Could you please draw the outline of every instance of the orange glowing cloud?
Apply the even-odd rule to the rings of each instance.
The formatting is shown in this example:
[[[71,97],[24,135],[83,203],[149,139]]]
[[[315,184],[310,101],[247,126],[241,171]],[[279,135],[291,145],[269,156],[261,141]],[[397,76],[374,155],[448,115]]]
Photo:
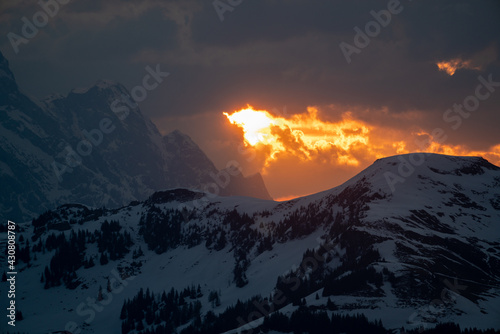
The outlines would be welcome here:
[[[260,153],[264,158],[263,172],[273,164],[279,164],[280,161],[290,163],[294,158],[296,162],[352,167],[363,167],[377,159],[388,156],[416,152],[426,152],[465,156],[482,156],[495,164],[500,165],[500,144],[484,151],[469,150],[466,146],[446,144],[433,139],[430,134],[420,129],[412,131],[374,126],[355,118],[351,112],[347,111],[341,114],[341,120],[334,122],[322,120],[318,109],[314,107],[308,107],[307,112],[289,117],[276,116],[265,110],[255,110],[251,105],[232,113],[224,113],[230,123],[242,129],[244,143],[246,147]],[[401,118],[401,115],[392,116],[387,117]]]
[[[498,166],[500,165],[500,144],[490,147],[488,151],[480,150],[472,150],[463,145],[456,145],[440,143],[439,141],[435,141],[430,134],[424,131],[422,131],[413,134],[421,137],[423,136],[428,138],[428,143],[427,147],[414,150],[414,151],[421,152],[435,153],[448,155],[461,156],[480,156],[484,158],[494,164]],[[412,153],[406,150],[400,153]]]
[[[462,68],[469,69],[480,70],[480,66],[474,65],[472,61],[473,60],[463,60],[459,58],[455,58],[447,61],[441,61],[436,63],[440,71],[444,71],[450,76],[454,75],[457,70]]]
[[[258,148],[265,146],[269,153],[266,161],[266,165],[276,158],[281,154],[292,154],[304,161],[311,160],[323,151],[334,151],[337,158],[337,163],[357,166],[360,162],[348,152],[358,146],[367,146],[370,127],[360,121],[354,120],[348,112],[342,114],[342,121],[334,123],[320,120],[318,116],[318,110],[312,106],[308,108],[307,113],[295,115],[290,118],[275,116],[264,110],[255,110],[250,106],[230,114],[224,113],[230,122],[243,130],[245,145]]]

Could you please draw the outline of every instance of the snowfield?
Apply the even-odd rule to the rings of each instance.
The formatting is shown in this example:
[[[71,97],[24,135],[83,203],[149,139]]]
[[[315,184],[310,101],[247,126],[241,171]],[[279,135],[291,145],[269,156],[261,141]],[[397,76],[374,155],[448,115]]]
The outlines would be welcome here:
[[[91,216],[85,206],[66,205],[54,211],[54,216],[37,229],[29,222],[19,223],[23,230],[17,233],[19,247],[46,242],[49,235],[63,233],[68,240],[73,232],[96,233],[105,221],[118,221],[122,232],[130,233],[132,245],[123,257],[101,265],[97,243],[87,242],[84,258],[94,258],[95,265],[89,268],[80,267],[76,271],[78,284],[73,290],[63,284],[45,289],[41,277],[56,251],[31,251],[30,265],[21,261],[17,264],[16,303],[24,318],[13,328],[2,326],[2,331],[13,332],[46,333],[68,330],[72,333],[122,333],[120,313],[125,300],[134,298],[141,288],[156,293],[199,285],[203,294],[201,315],[211,311],[219,315],[229,306],[257,295],[267,298],[277,293],[277,278],[300,273],[302,281],[317,280],[319,289],[308,291],[304,298],[308,306],[322,306],[330,299],[339,307],[334,313],[351,314],[364,313],[371,321],[380,319],[387,329],[431,327],[438,322],[456,322],[462,327],[493,328],[500,329],[500,169],[480,158],[425,155],[425,161],[392,192],[385,175],[398,172],[400,157],[382,158],[343,185],[324,192],[286,202],[277,202],[244,197],[217,197],[190,190],[169,190],[155,194],[147,200],[116,209],[104,209]],[[174,210],[184,211],[184,220],[180,227],[178,243],[162,252],[151,250],[141,228],[148,219],[160,225]],[[327,289],[359,272],[358,264],[369,258],[369,250],[375,250],[380,257],[372,257],[366,265],[382,278],[379,284],[369,282],[354,293],[336,293],[325,295]],[[306,250],[318,250],[325,244],[332,245],[323,260],[303,262]],[[207,241],[210,235],[220,238],[223,230],[227,240],[222,248],[216,249]],[[239,288],[235,282],[235,264],[244,266],[244,285]],[[213,291],[220,292],[220,305],[214,306],[206,297]],[[298,307],[287,300],[279,311],[289,315]],[[260,325],[263,320],[246,317],[241,326]],[[238,222],[230,219],[231,214],[249,221],[248,226],[234,227]],[[102,300],[98,300],[100,286],[106,291],[108,280],[112,281],[111,292],[105,292]],[[272,246],[259,248],[266,236]],[[6,291],[7,282],[0,282],[1,291]],[[133,258],[139,247],[144,255]],[[245,248],[243,259],[235,254]],[[152,235],[153,240],[166,236]],[[56,223],[67,223],[63,229]],[[3,232],[0,240],[7,240]],[[226,333],[236,333],[238,328]]]

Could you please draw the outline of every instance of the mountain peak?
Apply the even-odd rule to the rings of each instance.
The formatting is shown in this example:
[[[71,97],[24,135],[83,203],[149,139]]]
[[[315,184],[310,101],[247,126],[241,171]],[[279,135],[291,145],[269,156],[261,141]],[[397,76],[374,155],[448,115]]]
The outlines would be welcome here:
[[[185,147],[187,147],[199,149],[198,145],[194,142],[190,136],[184,133],[177,129],[164,136],[164,142],[168,144],[181,144]]]
[[[272,200],[268,192],[263,179],[259,173],[246,177],[242,174],[234,175],[226,170],[219,171],[213,163],[193,140],[186,134],[179,130],[175,130],[164,136],[163,140],[167,150],[171,155],[171,160],[170,169],[176,171],[176,178],[174,182],[178,187],[196,187],[203,190],[207,186],[218,182],[216,178],[219,173],[232,176],[227,184],[221,185],[218,194],[224,196],[245,196],[263,199]],[[198,180],[198,182],[193,183],[194,180]]]
[[[451,191],[447,187],[449,180],[462,177],[471,180],[471,177],[481,176],[486,177],[494,172],[500,171],[500,167],[493,165],[484,158],[476,156],[453,156],[441,154],[418,152],[391,156],[378,159],[371,165],[341,185],[325,191],[307,196],[308,200],[322,198],[325,193],[333,197],[346,190],[352,191],[363,188],[369,192],[371,196],[389,196],[404,201],[408,193],[408,189],[426,189],[426,187],[437,187],[442,191]],[[354,200],[359,194],[353,196],[350,200]]]
[[[0,78],[6,78],[11,81],[15,81],[15,79],[13,73],[11,72],[8,60],[4,57],[2,53],[0,51]]]
[[[103,79],[99,79],[92,85],[88,87],[78,88],[71,90],[70,94],[74,94],[83,95],[93,91],[108,91],[114,94],[119,94],[127,92],[126,88],[120,83],[112,80]]]
[[[6,105],[11,103],[12,101],[11,99],[13,95],[19,94],[19,89],[15,79],[14,75],[10,69],[8,60],[7,60],[0,51],[0,105]]]
[[[409,169],[425,165],[429,170],[442,174],[451,174],[455,175],[468,174],[480,174],[484,173],[483,168],[490,170],[498,170],[500,167],[494,165],[482,157],[476,156],[453,156],[441,154],[419,152],[392,156],[379,159],[374,162],[373,166],[385,168],[389,165],[391,170],[395,168],[402,168],[401,166],[406,165]]]
[[[173,138],[182,138],[191,140],[190,136],[177,129],[174,130],[165,136],[167,137],[171,136]]]

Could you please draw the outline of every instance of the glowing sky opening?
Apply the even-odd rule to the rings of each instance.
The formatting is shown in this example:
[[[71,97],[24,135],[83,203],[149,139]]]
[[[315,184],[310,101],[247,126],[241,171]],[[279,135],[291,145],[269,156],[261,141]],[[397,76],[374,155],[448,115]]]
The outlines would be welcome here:
[[[230,115],[228,113],[224,113],[231,123],[243,128],[245,141],[253,147],[259,143],[266,144],[271,144],[273,140],[273,137],[270,130],[272,126],[278,124],[267,111],[255,111],[250,105],[247,109],[243,109]]]
[[[347,153],[352,148],[359,145],[364,146],[368,145],[368,136],[370,129],[366,124],[351,118],[349,113],[344,113],[342,121],[335,123],[322,121],[318,117],[318,110],[313,107],[309,107],[306,113],[295,115],[289,118],[275,116],[264,110],[255,110],[251,105],[246,108],[230,113],[223,113],[231,123],[241,128],[243,132],[245,145],[254,147],[265,146],[268,150],[269,154],[266,161],[266,165],[283,153],[291,153],[303,161],[311,160],[321,152],[335,148],[338,161],[344,164],[357,166],[359,161]]]
[[[244,143],[247,148],[252,148],[264,156],[263,172],[274,164],[279,164],[280,159],[288,161],[293,158],[298,162],[315,164],[320,163],[334,166],[357,167],[365,167],[377,159],[389,156],[414,152],[424,152],[466,156],[482,156],[495,164],[500,164],[500,144],[492,147],[487,151],[475,151],[461,145],[454,145],[437,141],[427,132],[421,129],[410,132],[400,130],[388,129],[368,124],[367,122],[357,119],[348,111],[342,112],[340,120],[334,122],[321,119],[319,111],[316,107],[308,107],[306,112],[285,117],[272,114],[265,110],[256,110],[248,104],[247,107],[231,113],[223,112],[231,124],[237,126],[242,130]],[[418,142],[426,142],[425,146],[417,145]]]

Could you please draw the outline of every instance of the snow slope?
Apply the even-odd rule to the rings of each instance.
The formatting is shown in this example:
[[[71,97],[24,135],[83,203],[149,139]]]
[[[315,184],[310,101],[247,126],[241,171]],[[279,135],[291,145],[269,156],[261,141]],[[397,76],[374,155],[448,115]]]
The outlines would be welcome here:
[[[381,159],[341,186],[313,195],[281,203],[246,197],[217,197],[195,191],[180,189],[157,192],[144,202],[135,202],[120,208],[90,212],[83,206],[67,205],[54,210],[52,217],[36,229],[28,223],[22,224],[24,240],[37,236],[32,245],[52,234],[99,230],[105,220],[115,220],[132,235],[133,243],[128,254],[121,259],[100,266],[97,244],[88,243],[84,256],[95,258],[96,266],[87,269],[79,268],[76,272],[80,284],[74,291],[61,286],[45,289],[39,279],[55,251],[33,252],[30,266],[19,262],[17,303],[25,318],[17,323],[15,330],[39,333],[62,330],[67,326],[76,326],[85,333],[121,333],[120,311],[124,301],[133,297],[142,288],[158,293],[200,284],[202,292],[202,315],[211,310],[217,315],[236,302],[247,300],[256,295],[267,297],[277,292],[277,278],[292,275],[316,284],[317,288],[305,291],[307,305],[324,305],[330,297],[339,308],[337,312],[348,314],[363,313],[370,319],[381,319],[386,328],[402,328],[431,327],[438,322],[453,321],[464,327],[500,328],[500,169],[481,158],[426,154],[422,163],[391,188],[387,177],[401,176],[401,161],[416,160],[408,155]],[[173,210],[183,213],[178,240],[169,242],[161,252],[149,249],[141,227],[148,221],[169,225]],[[363,269],[372,268],[382,279],[379,285],[369,282],[349,292],[335,292],[343,280]],[[98,296],[99,286],[105,287],[108,278],[122,276],[126,284],[106,305],[99,304],[94,311],[87,304]],[[306,251],[320,248],[331,244],[324,262],[308,265],[304,261]],[[235,265],[245,266],[244,275],[248,282],[242,287],[237,286],[234,273]],[[220,291],[221,305],[214,307],[206,299],[211,291]],[[220,237],[223,230],[227,241],[221,249],[216,248],[211,236]],[[290,314],[295,308],[288,299],[282,312]],[[145,254],[134,260],[132,252],[140,247]],[[67,230],[59,233],[60,223],[65,223]],[[151,235],[161,241],[166,235]],[[6,282],[1,282],[0,287],[5,292]]]

